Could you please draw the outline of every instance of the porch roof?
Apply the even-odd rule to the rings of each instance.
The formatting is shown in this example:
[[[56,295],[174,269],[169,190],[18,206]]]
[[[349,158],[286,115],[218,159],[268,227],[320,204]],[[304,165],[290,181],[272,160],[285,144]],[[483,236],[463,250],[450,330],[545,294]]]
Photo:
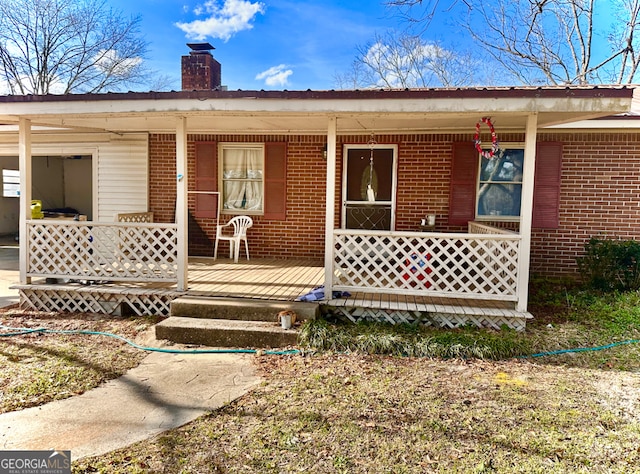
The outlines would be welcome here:
[[[634,92],[633,86],[579,86],[551,87],[516,87],[432,89],[315,91],[196,91],[27,96],[0,96],[0,124],[15,126],[20,118],[27,118],[36,126],[91,131],[175,133],[176,117],[186,117],[188,132],[249,133],[305,134],[326,133],[328,117],[336,117],[339,133],[429,132],[472,131],[481,116],[489,116],[504,130],[524,130],[528,114],[538,113],[538,128],[615,114],[629,112]]]

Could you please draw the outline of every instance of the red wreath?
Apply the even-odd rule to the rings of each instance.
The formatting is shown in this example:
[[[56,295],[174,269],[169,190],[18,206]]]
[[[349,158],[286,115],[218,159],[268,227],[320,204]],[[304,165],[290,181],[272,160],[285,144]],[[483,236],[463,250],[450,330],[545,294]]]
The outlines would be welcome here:
[[[492,145],[489,150],[483,150],[482,145],[480,138],[480,129],[481,123],[479,122],[476,123],[476,129],[474,137],[474,143],[476,150],[480,153],[482,157],[489,159],[493,158],[500,148],[498,142],[496,133],[493,125],[489,117],[482,117],[481,121],[487,124],[490,130],[491,134]]]

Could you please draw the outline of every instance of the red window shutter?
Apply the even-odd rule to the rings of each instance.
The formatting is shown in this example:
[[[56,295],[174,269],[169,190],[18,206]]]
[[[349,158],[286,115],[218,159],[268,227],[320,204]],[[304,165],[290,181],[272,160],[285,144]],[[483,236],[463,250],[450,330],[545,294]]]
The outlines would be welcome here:
[[[197,142],[195,145],[195,191],[212,191],[214,192],[218,190],[217,173],[218,166],[217,159],[217,142]],[[201,218],[216,218],[217,214],[218,196],[214,194],[195,194],[195,216]]]
[[[539,142],[537,145],[533,205],[532,226],[538,228],[552,228],[554,229],[559,227],[559,213],[562,157],[562,144],[555,142]]]
[[[264,180],[265,192],[264,215],[265,219],[280,220],[286,220],[286,192],[287,144],[284,142],[270,142],[265,144],[265,173]]]
[[[457,142],[453,144],[453,159],[450,186],[449,209],[449,217],[448,221],[449,225],[467,225],[468,222],[475,219],[477,177],[479,162],[479,155],[472,142]]]

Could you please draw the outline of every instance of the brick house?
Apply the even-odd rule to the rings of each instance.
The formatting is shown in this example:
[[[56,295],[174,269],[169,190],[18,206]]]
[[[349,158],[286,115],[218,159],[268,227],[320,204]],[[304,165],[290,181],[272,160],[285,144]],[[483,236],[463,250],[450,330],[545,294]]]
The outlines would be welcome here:
[[[127,293],[121,288],[54,289],[35,281],[39,278],[65,278],[174,284],[175,293],[189,291],[188,257],[211,254],[217,226],[235,215],[246,214],[254,218],[250,236],[251,259],[300,259],[324,265],[325,292],[333,297],[333,290],[369,295],[390,295],[391,306],[377,301],[378,308],[389,313],[401,298],[412,298],[414,316],[451,299],[465,302],[459,314],[506,301],[512,309],[491,308],[497,319],[453,317],[451,325],[473,322],[496,327],[503,323],[522,328],[527,317],[527,284],[530,274],[575,275],[577,258],[590,236],[606,234],[635,239],[640,234],[639,207],[636,192],[640,184],[640,146],[631,107],[634,88],[621,86],[536,87],[406,90],[321,91],[230,91],[220,85],[220,66],[207,48],[196,47],[183,61],[183,91],[89,95],[0,97],[0,156],[16,156],[21,174],[20,217],[21,253],[21,297],[35,308],[67,299],[108,299],[107,292]],[[86,156],[91,162],[90,216],[87,223],[28,219],[33,192],[34,156]],[[148,294],[133,303],[166,312],[166,301],[176,294]],[[112,222],[117,214],[153,212],[153,223],[125,224]],[[105,257],[125,245],[122,234],[135,235],[135,252],[118,253],[118,266]],[[70,262],[49,255],[73,255]],[[501,149],[495,156],[488,156],[494,144]],[[418,298],[442,298],[428,303]],[[351,317],[361,309],[350,308]]]

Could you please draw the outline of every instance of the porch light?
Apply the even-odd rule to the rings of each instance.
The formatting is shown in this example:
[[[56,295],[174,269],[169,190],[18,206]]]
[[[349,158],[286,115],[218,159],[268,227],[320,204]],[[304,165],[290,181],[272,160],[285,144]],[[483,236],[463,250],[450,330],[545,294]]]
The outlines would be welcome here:
[[[322,153],[324,161],[325,160],[327,160],[328,150],[328,146],[326,143],[323,148],[323,153]]]

